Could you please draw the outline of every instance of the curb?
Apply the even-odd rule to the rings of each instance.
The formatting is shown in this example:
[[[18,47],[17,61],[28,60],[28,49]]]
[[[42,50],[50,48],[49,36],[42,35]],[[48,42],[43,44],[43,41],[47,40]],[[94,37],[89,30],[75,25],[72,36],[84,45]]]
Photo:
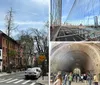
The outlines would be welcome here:
[[[49,78],[47,77],[46,76],[43,81],[41,76],[40,79],[35,82],[41,83],[45,85],[48,85],[49,81],[48,83],[49,79],[48,81]],[[45,80],[46,77],[48,79]]]
[[[14,74],[22,72],[23,72],[25,71],[20,71],[18,72],[11,72],[13,73],[2,72],[0,73],[0,77],[3,76]]]
[[[9,75],[11,74],[5,73],[0,73],[0,77],[3,76]]]

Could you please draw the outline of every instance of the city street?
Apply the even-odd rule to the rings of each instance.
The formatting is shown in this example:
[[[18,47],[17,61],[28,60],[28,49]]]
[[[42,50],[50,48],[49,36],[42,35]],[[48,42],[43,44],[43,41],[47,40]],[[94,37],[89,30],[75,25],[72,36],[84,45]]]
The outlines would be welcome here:
[[[41,77],[37,79],[28,79],[26,80],[24,76],[24,72],[18,72],[13,74],[2,76],[0,78],[0,85],[44,85],[48,85],[48,77],[44,77],[44,79],[43,81]],[[39,84],[39,83],[40,83],[41,84]]]

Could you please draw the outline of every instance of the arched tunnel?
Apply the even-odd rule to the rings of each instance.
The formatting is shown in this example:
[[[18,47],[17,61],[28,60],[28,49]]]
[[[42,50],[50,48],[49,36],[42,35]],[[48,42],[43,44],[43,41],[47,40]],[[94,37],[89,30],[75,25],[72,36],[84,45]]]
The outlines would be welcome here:
[[[50,68],[51,72],[63,71],[68,72],[74,72],[72,71],[76,68],[79,68],[82,74],[83,73],[90,72],[94,74],[95,73],[99,74],[100,72],[100,44],[98,43],[69,43],[71,44],[67,43],[52,43],[51,46],[51,50],[50,59],[51,63],[50,61],[51,66]]]

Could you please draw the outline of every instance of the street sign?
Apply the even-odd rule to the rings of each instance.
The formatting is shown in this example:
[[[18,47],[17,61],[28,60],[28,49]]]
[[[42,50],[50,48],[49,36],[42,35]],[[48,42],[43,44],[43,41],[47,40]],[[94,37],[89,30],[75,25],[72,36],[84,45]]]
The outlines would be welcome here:
[[[40,61],[43,61],[47,58],[43,55],[40,55],[39,58]]]

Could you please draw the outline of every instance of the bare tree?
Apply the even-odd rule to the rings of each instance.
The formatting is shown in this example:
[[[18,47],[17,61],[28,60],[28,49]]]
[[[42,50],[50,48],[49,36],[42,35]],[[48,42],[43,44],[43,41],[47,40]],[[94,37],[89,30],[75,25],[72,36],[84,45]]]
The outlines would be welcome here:
[[[34,29],[34,28],[30,30],[33,32],[34,36],[33,36],[35,41],[37,44],[37,49],[38,55],[43,55],[47,58],[42,62],[41,61],[42,67],[42,69],[46,70],[45,72],[44,70],[44,74],[46,71],[48,70],[49,59],[48,54],[49,56],[48,51],[48,33],[42,30],[43,31],[41,31],[37,29]],[[44,69],[45,68],[45,64],[46,65],[48,66],[46,67],[47,69]],[[45,62],[46,59],[46,63]]]
[[[14,12],[11,7],[10,9],[7,13],[5,17],[5,23],[6,21],[5,25],[6,27],[6,32],[9,37],[11,36],[12,32],[12,31],[16,30],[18,26],[14,26],[14,15],[13,17]]]
[[[29,31],[26,31],[24,30],[20,32],[19,35],[19,42],[23,47],[23,56],[25,57],[26,61],[26,66],[30,66],[28,65],[32,66],[33,62],[32,64],[33,60],[32,62],[34,54],[34,40],[32,36],[30,35]],[[29,60],[30,58],[30,62]]]
[[[38,61],[37,63],[38,59],[38,58],[40,55],[44,55],[46,57],[47,63],[46,62],[47,66],[49,63],[49,59],[48,54],[49,56],[48,51],[48,30],[49,24],[47,21],[46,24],[45,24],[43,29],[39,30],[35,28],[30,28],[30,31],[29,29],[25,31],[25,30],[20,33],[20,35],[19,39],[21,44],[24,45],[24,55],[26,58],[27,61],[28,60],[30,56],[32,59],[35,55],[37,60],[35,63],[36,66],[38,66]],[[29,61],[25,62],[27,63]],[[39,63],[42,64],[42,63],[43,62]]]
[[[14,30],[18,27],[14,27],[13,20],[13,12],[12,7],[7,13],[7,15],[5,16],[6,26],[7,31],[6,29],[8,37],[7,46],[7,67],[9,68],[7,68],[10,73],[11,68],[10,70],[10,58],[9,51],[10,53],[9,48],[9,38],[11,35],[12,30]]]

